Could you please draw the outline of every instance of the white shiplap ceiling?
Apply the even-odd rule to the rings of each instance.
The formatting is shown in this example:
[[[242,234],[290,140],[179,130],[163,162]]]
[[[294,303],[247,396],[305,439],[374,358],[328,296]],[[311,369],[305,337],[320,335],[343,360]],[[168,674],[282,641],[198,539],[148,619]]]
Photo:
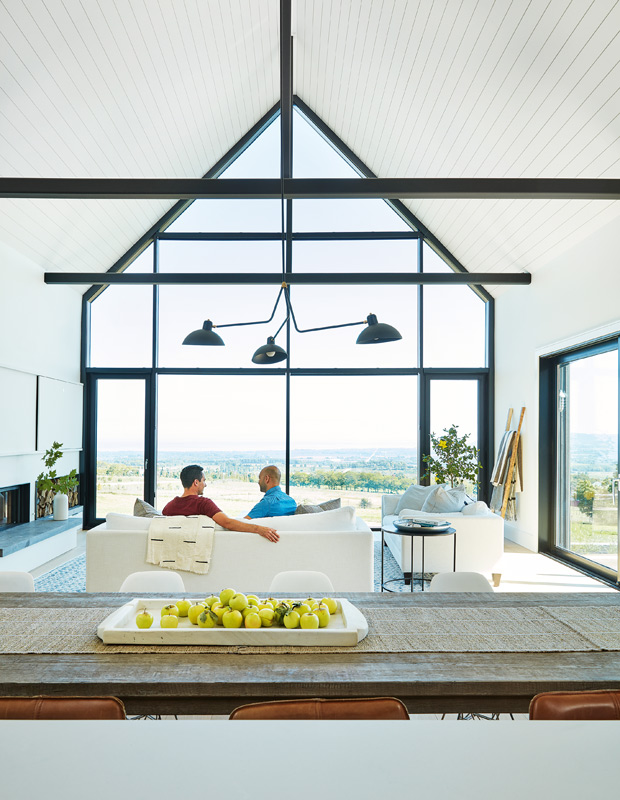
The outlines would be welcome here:
[[[378,177],[620,177],[620,2],[614,0],[293,0],[294,91]],[[0,174],[4,176],[203,176],[279,99],[279,0],[0,0]],[[535,271],[564,250],[619,214],[620,202],[422,200],[405,203],[470,271]],[[43,269],[103,271],[111,266],[173,203],[167,201],[18,201],[0,200],[0,239],[34,259]]]

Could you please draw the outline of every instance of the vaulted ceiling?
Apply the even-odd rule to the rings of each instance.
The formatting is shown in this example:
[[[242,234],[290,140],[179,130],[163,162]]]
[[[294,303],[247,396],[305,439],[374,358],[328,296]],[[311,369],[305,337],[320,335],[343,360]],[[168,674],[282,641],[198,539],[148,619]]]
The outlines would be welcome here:
[[[293,0],[294,91],[378,177],[620,177],[620,2],[616,0],[548,0],[544,2],[472,0]],[[0,0],[0,175],[10,177],[202,177],[279,99],[279,1],[267,0]],[[620,213],[620,202],[564,200],[406,200],[406,204],[469,271],[534,271]],[[17,200],[0,199],[0,240],[34,260],[43,270],[104,272],[173,205],[173,201]]]

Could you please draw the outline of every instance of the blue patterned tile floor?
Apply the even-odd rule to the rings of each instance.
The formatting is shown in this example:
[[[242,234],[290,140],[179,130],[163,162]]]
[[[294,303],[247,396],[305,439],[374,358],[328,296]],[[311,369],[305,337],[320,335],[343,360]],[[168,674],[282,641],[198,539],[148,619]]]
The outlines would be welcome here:
[[[59,566],[35,579],[35,592],[85,592],[85,581],[86,559],[85,553]],[[395,578],[402,578],[403,574],[388,548],[385,548],[384,559],[384,580]],[[381,541],[376,541],[374,547],[374,563],[375,567],[374,584],[374,591],[380,591],[381,553]],[[395,584],[390,587],[395,591],[410,591],[410,585]],[[419,584],[415,585],[414,590],[419,590]]]

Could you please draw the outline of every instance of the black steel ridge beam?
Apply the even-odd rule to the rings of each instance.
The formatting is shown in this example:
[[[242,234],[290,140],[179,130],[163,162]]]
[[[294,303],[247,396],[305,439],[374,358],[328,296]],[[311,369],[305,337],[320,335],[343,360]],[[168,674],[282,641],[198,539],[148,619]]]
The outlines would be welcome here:
[[[46,284],[127,285],[183,285],[214,284],[249,285],[280,284],[284,281],[292,285],[377,284],[390,284],[497,285],[529,285],[531,281],[531,274],[526,272],[516,273],[348,273],[203,273],[91,273],[45,272],[44,279]]]
[[[391,199],[555,199],[620,200],[620,179],[557,178],[547,179],[513,178],[379,178],[317,179],[285,178],[284,183],[284,196],[288,199],[359,199],[368,198]],[[0,198],[101,199],[280,199],[282,186],[280,179],[92,178],[0,178]]]

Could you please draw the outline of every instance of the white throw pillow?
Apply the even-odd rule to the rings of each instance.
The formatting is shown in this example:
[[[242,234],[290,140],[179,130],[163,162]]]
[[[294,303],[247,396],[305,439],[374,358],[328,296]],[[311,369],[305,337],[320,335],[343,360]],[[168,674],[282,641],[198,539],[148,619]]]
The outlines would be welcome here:
[[[433,490],[427,497],[421,510],[425,512],[436,513],[459,512],[465,507],[466,500],[466,496],[465,492],[455,489],[446,489],[442,486],[436,486]]]
[[[478,501],[468,504],[461,510],[464,515],[482,515],[490,513],[490,510],[487,504],[483,501]]]
[[[417,484],[412,484],[400,498],[394,513],[398,514],[404,509],[421,510],[429,494],[437,487],[435,486],[424,486]]]
[[[341,508],[314,514],[289,515],[276,517],[258,518],[244,521],[268,527],[272,527],[279,531],[347,531],[356,529],[356,522],[355,509],[349,505]]]

